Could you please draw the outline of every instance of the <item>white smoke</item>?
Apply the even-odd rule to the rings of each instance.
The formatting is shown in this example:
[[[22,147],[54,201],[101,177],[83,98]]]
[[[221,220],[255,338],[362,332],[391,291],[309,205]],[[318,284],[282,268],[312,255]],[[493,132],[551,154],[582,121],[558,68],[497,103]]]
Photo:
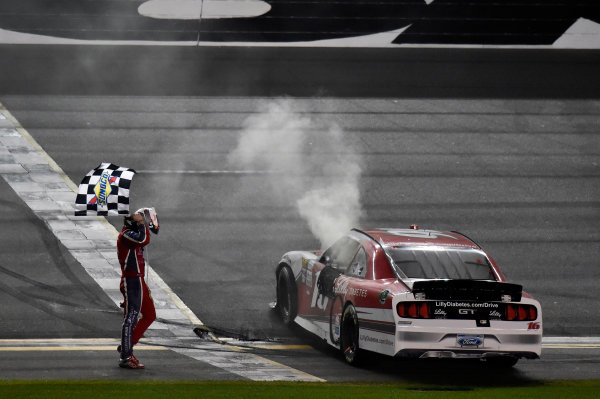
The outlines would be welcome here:
[[[312,118],[306,113],[300,112],[290,100],[282,100],[262,105],[259,113],[246,119],[237,147],[229,154],[229,162],[243,168],[264,171],[273,195],[280,200],[291,202],[287,204],[295,207],[324,249],[351,228],[357,226],[362,213],[359,185],[361,174],[361,159],[347,142],[342,129],[332,122],[317,118]]]

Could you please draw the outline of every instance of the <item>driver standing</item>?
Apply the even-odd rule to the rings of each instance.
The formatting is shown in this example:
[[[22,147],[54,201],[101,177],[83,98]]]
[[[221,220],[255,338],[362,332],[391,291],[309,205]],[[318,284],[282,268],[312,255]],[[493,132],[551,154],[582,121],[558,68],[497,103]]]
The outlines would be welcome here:
[[[133,214],[124,218],[124,225],[117,239],[117,245],[118,257],[121,268],[120,290],[123,295],[124,319],[122,326],[121,343],[118,348],[120,355],[119,366],[123,368],[136,369],[143,369],[144,367],[133,354],[133,347],[156,318],[155,308],[150,291],[144,279],[145,273],[144,247],[150,243],[150,231],[157,235],[159,227],[157,215],[154,208],[141,208]]]

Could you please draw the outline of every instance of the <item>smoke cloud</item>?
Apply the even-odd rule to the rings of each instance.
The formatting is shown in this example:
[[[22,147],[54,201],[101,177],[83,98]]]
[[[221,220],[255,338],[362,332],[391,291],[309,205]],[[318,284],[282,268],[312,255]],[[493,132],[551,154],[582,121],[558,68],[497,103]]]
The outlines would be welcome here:
[[[359,185],[361,174],[361,159],[348,143],[342,129],[334,123],[318,117],[310,117],[308,113],[299,112],[297,104],[293,104],[289,99],[261,105],[259,113],[246,119],[237,146],[229,155],[229,162],[245,169],[259,170],[265,172],[265,177],[274,197],[294,207],[306,222],[313,235],[320,241],[322,248],[327,247],[351,228],[357,226],[362,213]]]

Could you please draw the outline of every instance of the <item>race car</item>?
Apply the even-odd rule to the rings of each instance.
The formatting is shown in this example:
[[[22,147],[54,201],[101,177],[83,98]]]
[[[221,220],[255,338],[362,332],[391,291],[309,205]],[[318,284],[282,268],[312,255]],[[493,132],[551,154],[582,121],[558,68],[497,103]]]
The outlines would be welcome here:
[[[398,357],[437,358],[475,358],[493,365],[513,367],[520,358],[540,358],[542,338],[542,310],[539,302],[522,290],[522,285],[508,283],[492,258],[475,242],[459,232],[425,230],[413,225],[407,229],[388,229],[352,230],[324,251],[294,251],[286,253],[276,267],[276,302],[272,305],[286,324],[294,323],[324,340],[330,345],[340,349],[346,362],[355,365],[360,363],[367,351]]]

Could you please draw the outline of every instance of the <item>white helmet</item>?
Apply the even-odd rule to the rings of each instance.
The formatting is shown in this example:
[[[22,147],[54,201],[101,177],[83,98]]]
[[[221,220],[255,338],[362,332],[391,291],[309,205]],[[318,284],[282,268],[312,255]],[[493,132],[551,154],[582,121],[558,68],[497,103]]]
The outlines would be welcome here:
[[[141,215],[144,219],[145,224],[146,224],[151,232],[158,235],[159,228],[159,224],[158,217],[156,211],[154,207],[146,207],[138,209],[135,213]]]

